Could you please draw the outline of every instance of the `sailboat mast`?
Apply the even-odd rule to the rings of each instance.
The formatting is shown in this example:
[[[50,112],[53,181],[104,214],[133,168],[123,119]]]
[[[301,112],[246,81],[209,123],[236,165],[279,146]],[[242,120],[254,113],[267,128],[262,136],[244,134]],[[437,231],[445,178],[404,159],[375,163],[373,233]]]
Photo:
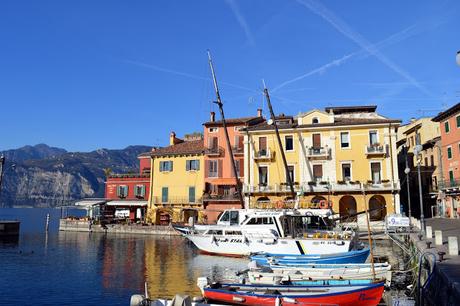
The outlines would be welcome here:
[[[296,192],[295,194],[293,183],[289,171],[285,154],[283,148],[282,143],[276,121],[275,115],[273,111],[272,107],[268,90],[265,85],[265,82],[264,84],[264,94],[266,98],[267,102],[267,105],[269,109],[271,118],[273,122],[273,125],[275,129],[275,132],[280,150],[285,170],[287,182],[290,188],[293,200],[297,199],[296,198]]]
[[[371,266],[373,278],[374,282],[376,280],[376,276],[375,272],[374,261],[373,249],[371,233],[370,226],[370,220],[369,213],[370,215],[368,204],[366,198],[365,190],[365,186],[363,183],[362,188],[362,189],[364,201],[366,212],[367,229],[368,233],[368,241],[370,250]]]
[[[241,206],[244,207],[244,201],[241,190],[241,184],[237,174],[237,170],[233,153],[231,146],[229,135],[227,130],[227,126],[224,114],[223,105],[218,87],[217,81],[212,61],[210,52],[208,49],[208,59],[212,76],[217,101],[212,102],[218,105],[224,129],[227,147],[227,151],[228,151],[230,156],[233,172],[235,177],[236,189]]]

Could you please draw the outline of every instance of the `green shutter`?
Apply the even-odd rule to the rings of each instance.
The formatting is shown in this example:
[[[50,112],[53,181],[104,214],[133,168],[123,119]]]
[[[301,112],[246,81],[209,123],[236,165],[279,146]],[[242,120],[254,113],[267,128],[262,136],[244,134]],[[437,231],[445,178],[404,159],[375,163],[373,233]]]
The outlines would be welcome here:
[[[169,171],[171,171],[172,173],[173,169],[173,161],[169,161],[170,165]]]
[[[190,171],[191,169],[191,161],[190,160],[186,160],[186,171]]]
[[[190,203],[194,203],[195,201],[195,187],[189,187],[189,201]]]
[[[168,202],[168,187],[162,187],[162,202],[164,203]]]
[[[445,124],[445,132],[448,133],[450,131],[449,126],[449,122],[447,121],[443,124]]]
[[[450,147],[447,148],[447,153],[448,159],[451,159],[452,157],[452,148]]]
[[[457,116],[456,119],[456,123],[458,129],[460,126],[460,116]]]
[[[196,170],[200,170],[200,160],[196,160]]]

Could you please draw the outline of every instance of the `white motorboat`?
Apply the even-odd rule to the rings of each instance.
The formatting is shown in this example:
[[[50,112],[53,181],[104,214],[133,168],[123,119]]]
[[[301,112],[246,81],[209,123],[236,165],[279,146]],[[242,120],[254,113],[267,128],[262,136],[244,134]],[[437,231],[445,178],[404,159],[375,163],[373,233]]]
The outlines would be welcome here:
[[[316,264],[306,265],[299,267],[272,265],[268,268],[258,268],[255,262],[251,262],[249,266],[250,268],[247,274],[247,281],[252,284],[278,284],[301,281],[328,280],[342,280],[365,279],[370,279],[374,278],[372,270],[371,264]],[[391,282],[391,265],[387,263],[376,263],[374,266],[376,279],[385,279],[388,287]]]
[[[336,231],[329,217],[333,214],[330,209],[304,209],[300,210],[287,209],[283,210],[229,210],[224,212],[216,225],[201,226],[199,230],[191,230],[183,235],[192,241],[202,252],[234,256],[244,256],[254,253],[262,252],[293,255],[314,254],[327,254],[347,252],[353,248],[355,236],[352,231]]]

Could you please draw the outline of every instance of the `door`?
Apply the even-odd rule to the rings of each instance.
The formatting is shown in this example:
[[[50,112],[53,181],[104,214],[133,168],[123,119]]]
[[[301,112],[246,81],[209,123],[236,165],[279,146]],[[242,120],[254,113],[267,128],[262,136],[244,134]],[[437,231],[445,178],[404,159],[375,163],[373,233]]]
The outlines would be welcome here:
[[[259,156],[266,156],[267,154],[267,138],[265,137],[259,137]]]
[[[313,137],[312,142],[313,140],[313,148],[316,149],[320,149],[321,147],[321,134],[313,134],[312,137]]]
[[[371,163],[371,170],[372,182],[375,184],[380,184],[381,182],[381,167],[380,163],[376,162],[375,163]]]
[[[163,187],[162,190],[162,203],[167,203],[168,201],[168,187]]]
[[[259,185],[263,186],[267,186],[268,182],[268,168],[265,166],[259,166]]]

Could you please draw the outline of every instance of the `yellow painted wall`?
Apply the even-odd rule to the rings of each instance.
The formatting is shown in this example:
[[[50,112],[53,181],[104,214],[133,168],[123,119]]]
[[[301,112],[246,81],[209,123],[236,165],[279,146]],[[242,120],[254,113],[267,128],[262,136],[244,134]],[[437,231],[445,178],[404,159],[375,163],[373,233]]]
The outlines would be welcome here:
[[[156,198],[161,200],[162,192],[162,187],[168,187],[168,196],[171,200],[175,198],[188,200],[189,192],[189,187],[195,187],[195,197],[197,200],[202,197],[204,188],[204,155],[190,155],[188,156],[178,156],[158,157],[154,157],[152,161],[152,174],[151,178],[152,194],[153,197],[150,200],[150,204],[154,203]],[[200,160],[200,169],[196,171],[186,171],[186,160]],[[173,161],[173,171],[169,172],[160,172],[160,161]]]

